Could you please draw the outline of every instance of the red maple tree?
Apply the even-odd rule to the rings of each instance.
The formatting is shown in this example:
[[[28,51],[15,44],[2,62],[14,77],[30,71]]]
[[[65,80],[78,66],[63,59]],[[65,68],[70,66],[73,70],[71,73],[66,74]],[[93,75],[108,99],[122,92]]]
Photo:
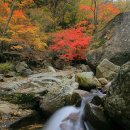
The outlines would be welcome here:
[[[80,60],[85,60],[85,53],[90,41],[91,41],[92,37],[93,36],[87,36],[84,32],[83,34],[84,28],[82,27],[78,28],[72,28],[57,32],[54,36],[53,42],[55,43],[54,45],[50,46],[50,48],[49,49],[53,51],[58,53],[58,57],[61,59],[66,60],[64,61]]]

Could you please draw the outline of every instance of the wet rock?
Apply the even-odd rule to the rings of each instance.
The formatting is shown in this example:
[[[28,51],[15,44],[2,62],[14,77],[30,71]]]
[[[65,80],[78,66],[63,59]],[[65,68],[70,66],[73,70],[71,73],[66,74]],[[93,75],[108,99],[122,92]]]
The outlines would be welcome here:
[[[105,93],[107,93],[108,92],[111,85],[111,82],[107,82],[109,83],[107,84],[102,88],[102,92]]]
[[[90,123],[96,130],[111,130],[107,120],[106,118],[102,107],[94,105],[95,104],[87,103],[85,106],[84,110],[85,112],[85,121]]]
[[[126,130],[130,129],[130,62],[128,62],[122,66],[118,74],[115,79],[111,82],[107,95],[105,102],[105,109],[110,118],[113,119],[113,122],[116,122],[118,125],[123,127],[122,129]]]
[[[96,77],[99,78],[106,78],[108,80],[112,80],[117,74],[120,68],[121,67],[113,64],[113,63],[106,59],[105,59],[97,66],[96,71]]]
[[[75,95],[79,95],[81,97],[86,97],[90,95],[90,92],[78,89],[76,90],[74,90],[73,94]]]
[[[97,89],[93,89],[90,91],[93,95],[97,96],[96,95],[100,97],[101,99],[105,97],[107,95],[103,93],[99,90]]]
[[[82,90],[78,89],[76,91],[75,89],[71,97],[71,104],[74,105],[74,104],[79,107],[80,106],[84,96],[85,98],[90,96],[92,94],[87,91]]]
[[[101,98],[97,95],[95,95],[92,100],[91,103],[98,106],[101,105],[103,105],[103,102]]]
[[[79,84],[84,90],[89,90],[94,88],[99,87],[101,86],[100,82],[94,77],[92,72],[83,72],[81,73],[77,73],[75,77],[76,80]]]

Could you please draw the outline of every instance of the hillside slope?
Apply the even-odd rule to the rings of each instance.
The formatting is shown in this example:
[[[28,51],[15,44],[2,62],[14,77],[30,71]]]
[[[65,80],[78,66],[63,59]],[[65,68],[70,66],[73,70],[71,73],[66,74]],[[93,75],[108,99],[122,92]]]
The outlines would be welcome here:
[[[118,15],[112,20],[108,23],[106,27],[95,35],[94,40],[93,40],[88,52],[87,53],[87,60],[88,64],[89,64],[94,68],[98,65],[100,61],[101,61],[105,58],[106,58],[112,62],[118,65],[121,65],[128,61],[130,58],[130,12],[125,12],[127,13],[122,13]]]

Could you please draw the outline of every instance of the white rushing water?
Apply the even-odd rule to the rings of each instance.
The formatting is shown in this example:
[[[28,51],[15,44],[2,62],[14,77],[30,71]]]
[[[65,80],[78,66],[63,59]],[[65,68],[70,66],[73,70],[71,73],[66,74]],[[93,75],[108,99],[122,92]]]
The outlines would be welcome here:
[[[82,102],[81,105],[82,106],[78,108],[74,106],[67,106],[62,108],[55,113],[50,119],[47,123],[46,126],[47,124],[46,128],[42,129],[45,130],[89,130],[89,129],[86,123],[84,124],[82,117],[84,113],[84,108],[85,104],[83,100]]]

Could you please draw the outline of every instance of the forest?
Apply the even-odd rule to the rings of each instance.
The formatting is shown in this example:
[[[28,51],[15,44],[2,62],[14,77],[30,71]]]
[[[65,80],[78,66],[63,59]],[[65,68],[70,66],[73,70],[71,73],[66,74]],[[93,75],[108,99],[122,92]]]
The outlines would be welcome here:
[[[0,14],[0,43],[1,41],[0,47],[1,53],[9,53],[11,58],[11,53],[15,53],[20,55],[20,57],[33,59],[35,57],[31,57],[31,54],[36,53],[41,56],[41,61],[45,58],[43,53],[47,50],[49,54],[54,53],[49,57],[53,58],[56,56],[57,58],[69,61],[76,60],[85,60],[85,53],[94,34],[100,30],[115,16],[120,13],[129,10],[129,3],[124,1],[113,2],[109,2],[85,0],[69,0],[71,1],[65,0],[56,1],[50,0],[11,0],[1,0]],[[1,60],[6,61],[6,59],[3,59],[1,55]],[[8,60],[8,55],[7,58]]]
[[[130,91],[130,8],[130,0],[0,0],[0,130],[117,130],[130,130],[130,99],[129,95]]]

